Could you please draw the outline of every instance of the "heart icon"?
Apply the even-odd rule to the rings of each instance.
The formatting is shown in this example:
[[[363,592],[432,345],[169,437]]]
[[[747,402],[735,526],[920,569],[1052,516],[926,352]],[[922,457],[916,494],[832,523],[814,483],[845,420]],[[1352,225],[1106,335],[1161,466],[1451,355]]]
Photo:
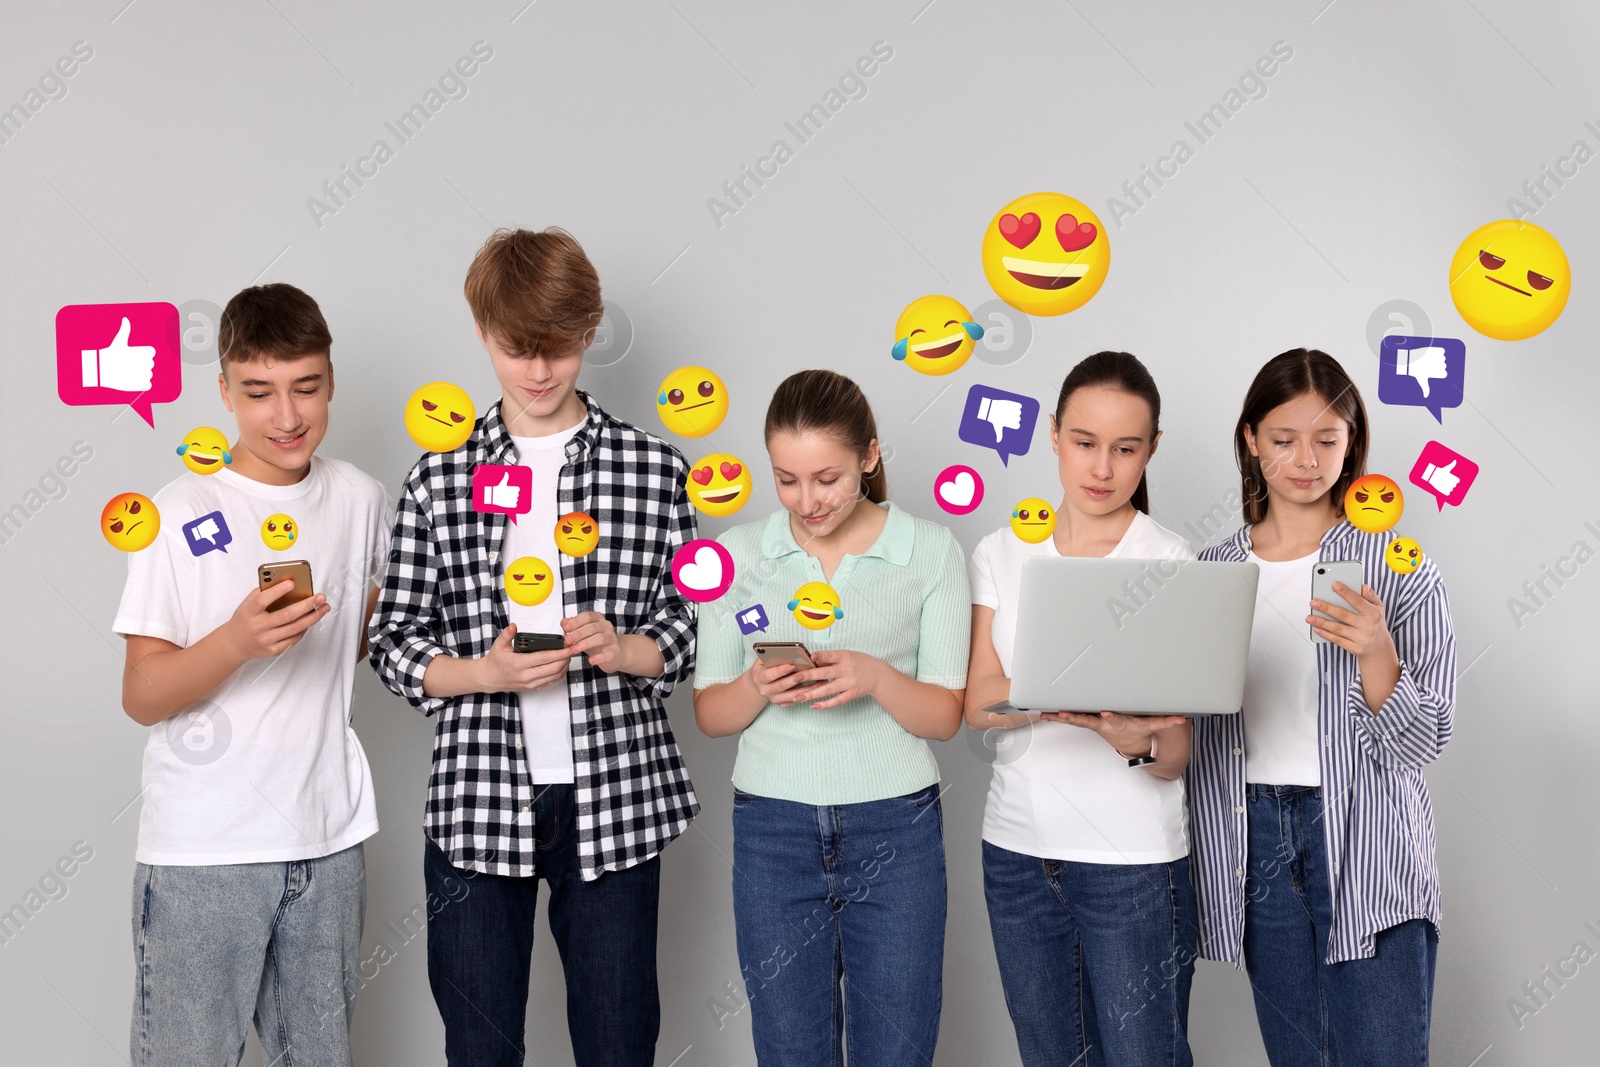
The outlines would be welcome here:
[[[953,515],[967,515],[976,510],[982,503],[985,493],[985,486],[981,475],[969,466],[957,464],[946,467],[937,474],[934,483],[935,502],[942,510]]]
[[[724,479],[731,481],[739,477],[743,469],[742,464],[736,463],[722,462],[720,465],[720,471]]]
[[[698,483],[702,485],[708,485],[713,473],[711,466],[704,467],[691,471],[692,478]]]
[[[700,546],[695,552],[691,562],[684,563],[679,570],[675,580],[682,587],[698,591],[706,591],[715,589],[722,584],[723,570],[722,561],[717,551],[709,546]]]
[[[939,487],[939,496],[946,502],[958,508],[964,508],[971,504],[976,490],[976,481],[969,471],[961,471],[952,480],[941,483]]]
[[[1025,248],[1034,241],[1041,229],[1040,219],[1036,213],[1028,212],[1019,218],[1007,212],[1000,217],[998,225],[1001,234],[1011,244],[1019,249]]]
[[[1058,218],[1056,226],[1056,237],[1065,252],[1074,252],[1086,248],[1094,242],[1098,232],[1097,227],[1092,223],[1087,222],[1080,224],[1073,214],[1064,214]]]

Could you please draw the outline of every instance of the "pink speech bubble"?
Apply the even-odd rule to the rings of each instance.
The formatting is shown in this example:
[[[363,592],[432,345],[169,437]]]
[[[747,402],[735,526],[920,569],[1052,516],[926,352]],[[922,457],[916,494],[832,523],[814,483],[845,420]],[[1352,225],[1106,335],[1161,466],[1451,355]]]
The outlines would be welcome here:
[[[1480,470],[1477,464],[1436,441],[1428,441],[1410,473],[1409,481],[1434,496],[1440,512],[1446,504],[1457,506],[1463,501]]]
[[[529,513],[532,507],[532,469],[522,465],[479,464],[473,469],[472,484],[472,505],[474,510],[483,513],[506,514],[514,524],[518,516]]]
[[[172,402],[180,395],[182,385],[180,323],[177,307],[165,302],[73,305],[61,307],[56,317],[58,396],[69,406],[128,405],[153,428],[152,404]]]

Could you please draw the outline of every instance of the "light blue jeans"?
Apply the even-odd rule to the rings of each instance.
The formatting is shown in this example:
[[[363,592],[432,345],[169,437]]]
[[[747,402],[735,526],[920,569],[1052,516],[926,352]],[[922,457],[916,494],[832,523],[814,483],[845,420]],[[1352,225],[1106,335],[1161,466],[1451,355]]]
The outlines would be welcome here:
[[[232,1067],[240,1062],[252,1017],[268,1063],[276,1067],[350,1067],[349,1028],[357,985],[365,896],[364,851],[360,843],[330,856],[298,861],[206,866],[135,865],[132,918],[137,974],[130,1042],[131,1067]]]

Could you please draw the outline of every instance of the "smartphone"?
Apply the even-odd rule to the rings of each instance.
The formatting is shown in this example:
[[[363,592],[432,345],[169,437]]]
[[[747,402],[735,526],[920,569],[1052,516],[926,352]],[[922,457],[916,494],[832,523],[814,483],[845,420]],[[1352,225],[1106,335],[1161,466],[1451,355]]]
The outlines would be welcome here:
[[[1355,593],[1359,593],[1364,583],[1364,566],[1361,560],[1342,560],[1338,561],[1317,561],[1313,567],[1311,597],[1339,607],[1348,607],[1348,601],[1333,589],[1334,581],[1341,582]],[[1312,641],[1319,643],[1332,643],[1311,627]],[[1325,612],[1314,610],[1313,615],[1332,620],[1332,616]]]
[[[513,637],[512,651],[522,653],[559,650],[565,647],[564,636],[560,634],[529,632],[518,632]]]
[[[259,565],[258,570],[259,588],[264,591],[276,584],[292,579],[294,583],[294,589],[273,604],[271,610],[275,611],[311,598],[314,594],[310,562],[303,560],[288,560]]]
[[[752,647],[761,663],[770,668],[783,664],[791,664],[801,669],[811,668],[815,665],[806,647],[801,642],[755,642]]]

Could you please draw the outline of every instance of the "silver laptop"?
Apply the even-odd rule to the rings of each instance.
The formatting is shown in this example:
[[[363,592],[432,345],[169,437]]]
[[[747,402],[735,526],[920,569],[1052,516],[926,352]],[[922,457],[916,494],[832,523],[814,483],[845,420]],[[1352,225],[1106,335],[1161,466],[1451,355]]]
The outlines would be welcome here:
[[[1041,710],[1116,711],[1131,714],[1225,714],[1241,711],[1259,568],[1253,563],[1152,559],[1121,559],[1038,556],[1024,560],[1009,704],[1016,709]]]

